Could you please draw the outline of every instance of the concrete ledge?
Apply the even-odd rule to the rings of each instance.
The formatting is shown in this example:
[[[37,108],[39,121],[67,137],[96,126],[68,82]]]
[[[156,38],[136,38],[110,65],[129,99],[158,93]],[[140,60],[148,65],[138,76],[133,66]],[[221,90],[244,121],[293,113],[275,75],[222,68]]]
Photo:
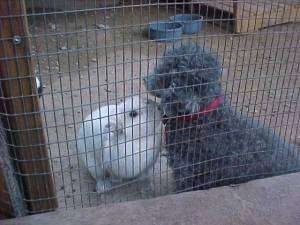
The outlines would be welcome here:
[[[224,187],[212,189],[205,191],[190,192],[153,199],[122,203],[104,207],[98,207],[54,212],[35,215],[12,220],[0,221],[0,224],[11,225],[35,225],[39,224],[48,225],[83,225],[87,224],[108,225],[144,225],[148,224],[167,225],[193,225],[247,225],[283,225],[287,224],[292,225],[300,224],[300,173],[296,173],[260,180],[254,181],[234,187]]]

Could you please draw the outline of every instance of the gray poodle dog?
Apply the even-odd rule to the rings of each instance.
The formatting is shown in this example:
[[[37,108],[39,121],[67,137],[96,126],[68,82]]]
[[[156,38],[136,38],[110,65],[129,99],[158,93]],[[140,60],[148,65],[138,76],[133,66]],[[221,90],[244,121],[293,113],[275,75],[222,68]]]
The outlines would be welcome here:
[[[222,71],[218,58],[198,44],[191,43],[174,45],[166,51],[160,63],[155,69],[153,74],[149,75],[144,79],[147,90],[161,100],[161,110],[166,120],[166,129],[165,133],[166,149],[168,153],[169,166],[173,169],[177,192],[204,189],[213,187],[240,183],[255,179],[293,172],[300,171],[300,157],[297,147],[285,141],[270,128],[265,126],[252,118],[242,116],[233,109],[226,100],[222,92],[220,78]]]

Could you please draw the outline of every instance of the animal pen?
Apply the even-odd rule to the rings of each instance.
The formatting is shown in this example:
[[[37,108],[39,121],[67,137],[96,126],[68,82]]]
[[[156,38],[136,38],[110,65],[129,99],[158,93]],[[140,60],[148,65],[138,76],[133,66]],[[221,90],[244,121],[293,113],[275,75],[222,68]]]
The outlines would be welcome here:
[[[208,158],[202,151],[201,161],[196,161],[197,152],[184,153],[190,146],[202,139],[234,133],[229,137],[258,132],[259,128],[229,130],[224,128],[224,132],[211,133],[206,137],[206,123],[194,125],[202,131],[200,137],[195,137],[190,129],[183,124],[184,134],[167,136],[180,130],[167,125],[169,121],[195,117],[182,113],[165,119],[163,102],[169,100],[154,93],[143,80],[161,71],[168,73],[163,67],[164,53],[178,46],[196,43],[212,55],[210,60],[217,59],[222,74],[218,81],[222,90],[222,98],[217,98],[212,102],[222,106],[224,98],[235,114],[256,119],[265,128],[274,130],[279,139],[296,149],[286,154],[279,154],[274,157],[284,163],[292,154],[299,166],[300,122],[300,5],[298,1],[260,0],[220,0],[216,1],[196,0],[183,1],[161,0],[119,0],[2,0],[0,4],[0,38],[1,42],[0,59],[2,139],[0,159],[0,218],[39,213],[53,210],[72,209],[158,196],[219,186],[218,182],[228,179],[225,175],[227,170],[238,171],[250,164],[245,153],[240,153],[237,162],[232,160],[229,169],[226,160],[233,156],[214,154]],[[151,38],[149,24],[158,21],[169,24],[175,22],[172,16],[181,14],[194,15],[197,19],[198,31],[190,33],[180,31],[175,39],[175,27],[162,29],[161,32],[171,31],[168,40]],[[86,120],[91,113],[104,106],[116,106],[120,111],[116,110],[114,115],[107,111],[106,119],[121,115],[125,118],[128,111],[130,118],[121,129],[116,121],[116,132],[111,130],[113,126],[111,122],[107,123],[106,142],[101,139],[104,134],[92,125],[89,135],[85,133],[85,126],[90,126],[94,119],[100,128],[102,120],[92,116]],[[118,154],[125,144],[125,156],[101,162],[110,164],[102,174],[109,182],[100,187],[92,174],[99,169],[96,151],[109,151],[108,155]],[[257,174],[249,170],[245,181],[294,171],[281,167],[274,174],[267,171]],[[169,84],[175,95],[181,91],[176,89],[182,82],[193,91],[200,86],[195,83],[185,83],[184,78],[180,77]],[[186,71],[179,66],[170,72],[170,79],[178,73],[193,76],[195,68]],[[192,162],[187,170],[176,165],[177,157],[191,157],[183,162]],[[207,103],[200,113],[206,115],[219,108]],[[145,167],[143,171],[129,175],[130,171],[129,164]],[[133,123],[134,118],[142,111],[146,116],[145,122]],[[173,150],[169,145],[182,146],[180,155],[172,158]],[[144,148],[149,155],[139,152],[137,158],[131,154],[133,148]],[[128,128],[130,133],[121,145],[118,139]],[[35,76],[41,81],[43,92],[39,97]],[[153,138],[157,140],[159,150],[154,154],[152,147]],[[144,99],[153,103],[157,110],[143,105]],[[182,55],[180,60],[194,60],[193,55]],[[94,155],[95,162],[87,162],[88,154]],[[222,142],[215,146],[221,153]],[[182,30],[183,22],[178,21],[178,28]],[[127,138],[136,135],[135,142]],[[239,148],[251,148],[240,143]],[[262,154],[265,150],[261,147],[257,154]],[[117,174],[113,169],[121,164]],[[198,171],[204,161],[202,174]],[[113,144],[119,146],[112,153]],[[201,68],[215,71],[219,68]],[[142,135],[144,129],[152,131]],[[183,102],[175,102],[179,108]],[[232,176],[240,176],[235,171]],[[164,82],[159,88],[166,87]]]

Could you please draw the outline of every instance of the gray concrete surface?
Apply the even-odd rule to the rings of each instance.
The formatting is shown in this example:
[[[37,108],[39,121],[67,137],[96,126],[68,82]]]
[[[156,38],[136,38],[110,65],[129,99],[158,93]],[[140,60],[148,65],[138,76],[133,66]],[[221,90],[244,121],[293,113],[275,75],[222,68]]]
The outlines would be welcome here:
[[[145,225],[149,224],[166,225],[232,225],[295,225],[300,224],[300,173],[296,173],[260,180],[258,180],[236,186],[216,188],[205,191],[190,192],[162,197],[154,199],[134,201],[112,205],[105,207],[97,207],[64,211],[59,211],[24,217],[19,219],[0,221],[0,224],[11,225],[35,225],[39,224],[48,225],[83,225],[87,224],[92,225]]]

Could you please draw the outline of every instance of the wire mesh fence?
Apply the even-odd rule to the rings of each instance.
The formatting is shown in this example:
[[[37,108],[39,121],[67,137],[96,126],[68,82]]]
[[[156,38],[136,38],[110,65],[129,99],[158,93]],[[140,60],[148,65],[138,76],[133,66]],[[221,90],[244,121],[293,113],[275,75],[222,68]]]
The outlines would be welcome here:
[[[1,66],[7,65],[6,76],[1,76],[3,102],[11,100],[14,107],[21,106],[19,113],[10,114],[6,104],[1,111],[2,118],[6,121],[2,129],[7,132],[11,159],[14,163],[14,173],[19,181],[26,205],[43,200],[58,199],[58,208],[70,209],[137,199],[244,182],[250,180],[299,170],[300,112],[299,105],[300,83],[299,64],[300,56],[299,37],[300,5],[295,1],[152,1],[44,0],[26,0],[25,4],[27,13],[14,14],[13,2],[20,5],[23,1],[11,1],[5,9],[8,15],[0,15],[1,33],[4,28],[4,20],[8,21],[5,29],[13,30],[15,18],[27,19],[28,23],[23,24],[29,30],[19,37],[31,41],[26,54],[9,57],[7,41],[18,47],[18,32],[10,36],[1,35]],[[190,34],[179,32],[179,37],[175,38],[174,27],[159,29],[157,24],[152,32],[170,33],[170,40],[151,40],[149,34],[149,23],[157,21],[167,21],[183,26],[182,21],[175,21],[169,18],[180,14],[193,14],[196,18],[196,31]],[[13,72],[8,65],[10,61],[18,63],[25,58],[32,60],[32,67],[26,75],[20,69],[16,76],[10,76]],[[14,132],[28,131],[41,132],[35,141],[29,133],[25,147],[15,140]],[[27,172],[21,167],[25,163],[47,160],[50,169],[41,170],[36,164]],[[41,185],[37,179],[28,186],[24,180],[31,175],[38,179],[41,175],[48,174],[49,184]],[[23,148],[30,149],[30,155],[22,159],[16,156]],[[24,127],[17,121],[13,127],[10,117],[25,117]],[[37,158],[34,154],[45,147],[48,156]],[[38,207],[27,207],[29,214],[43,211]],[[25,121],[35,118],[35,126],[31,128]],[[37,84],[43,90],[38,100]],[[30,110],[26,107],[26,100],[32,103]],[[42,130],[37,122],[40,115],[42,123]],[[49,187],[48,195],[40,194]],[[54,190],[52,194],[50,185],[52,178]],[[34,189],[37,195],[26,194]],[[17,90],[12,95],[8,90]],[[49,208],[57,208],[54,203]]]

